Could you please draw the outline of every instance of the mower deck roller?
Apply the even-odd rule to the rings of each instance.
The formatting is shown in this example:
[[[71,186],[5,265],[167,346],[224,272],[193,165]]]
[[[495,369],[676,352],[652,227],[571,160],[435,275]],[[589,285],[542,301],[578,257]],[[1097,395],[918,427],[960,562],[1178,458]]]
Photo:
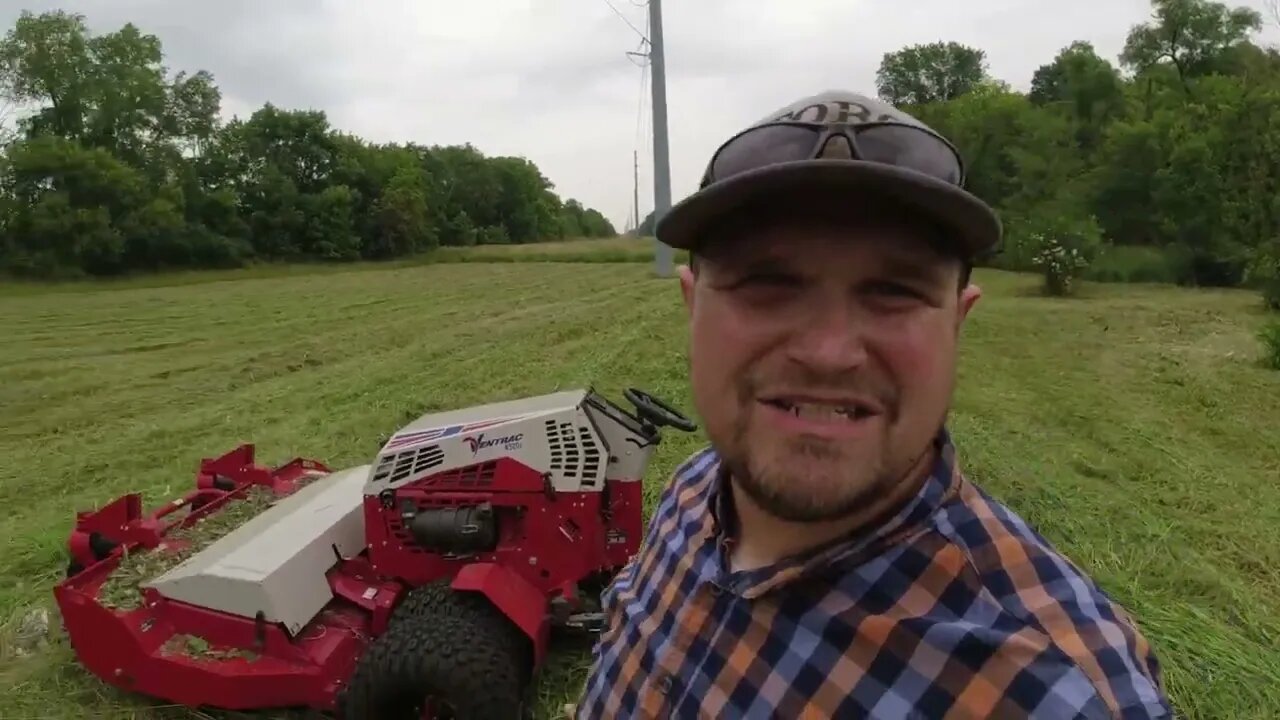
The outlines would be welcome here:
[[[125,495],[95,511],[79,512],[68,543],[72,555],[67,577],[54,590],[76,656],[91,673],[119,688],[181,705],[242,710],[297,707],[332,712],[343,718],[422,718],[441,706],[460,718],[519,718],[530,680],[543,661],[552,630],[599,630],[599,593],[636,550],[641,539],[641,482],[663,425],[693,432],[697,426],[666,404],[634,388],[624,394],[635,410],[627,411],[588,388],[424,415],[389,437],[369,464],[334,471],[318,461],[298,458],[273,469],[256,464],[253,444],[201,462],[193,491],[144,514],[140,495]]]

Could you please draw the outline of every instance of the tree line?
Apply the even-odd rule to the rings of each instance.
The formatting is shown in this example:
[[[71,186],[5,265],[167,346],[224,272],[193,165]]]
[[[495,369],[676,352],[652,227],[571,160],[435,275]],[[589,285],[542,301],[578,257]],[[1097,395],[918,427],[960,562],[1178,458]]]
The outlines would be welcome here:
[[[1005,250],[993,263],[1015,269],[1041,269],[1050,282],[1079,274],[1103,279],[1167,281],[1195,285],[1262,287],[1270,303],[1280,308],[1280,52],[1253,42],[1265,19],[1257,10],[1201,0],[1153,0],[1150,20],[1130,28],[1117,65],[1099,55],[1089,41],[1072,42],[1034,72],[1028,92],[1017,92],[987,73],[984,51],[950,41],[915,46],[885,56],[877,76],[877,90],[885,100],[903,106],[956,142],[968,164],[970,188],[1000,211],[1009,233]]]
[[[987,74],[984,51],[949,41],[915,46],[885,56],[877,77],[878,93],[890,103],[900,104],[956,142],[968,164],[970,188],[1000,211],[1008,231],[1007,247],[994,263],[1017,269],[1040,268],[1048,276],[1082,274],[1108,279],[1157,280],[1199,285],[1264,287],[1272,304],[1280,304],[1280,125],[1280,52],[1253,42],[1264,21],[1257,10],[1201,0],[1153,0],[1150,20],[1130,28],[1117,65],[1099,55],[1088,41],[1074,41],[1035,71],[1026,94]]]
[[[566,238],[614,236],[616,230],[602,214],[573,199],[562,200],[535,164],[521,157],[488,157],[473,146],[373,143],[331,127],[324,111],[283,109],[268,103],[245,119],[221,120],[221,93],[208,71],[169,73],[160,41],[130,23],[111,33],[92,35],[81,15],[58,11],[36,14],[25,10],[0,43],[0,272],[33,278],[86,274],[98,276],[167,269],[233,267],[256,261],[342,261],[404,257],[443,246],[534,242]]]
[[[953,141],[966,160],[969,188],[998,210],[1006,227],[1005,249],[986,264],[1010,269],[1043,271],[1050,289],[1069,291],[1071,278],[1082,276],[1100,280],[1177,282],[1181,284],[1261,287],[1273,307],[1280,308],[1280,52],[1253,42],[1265,19],[1256,10],[1200,0],[1154,0],[1149,21],[1131,27],[1117,63],[1100,56],[1090,41],[1073,41],[1036,70],[1025,93],[990,75],[984,50],[946,40],[911,46],[884,55],[877,74],[877,96],[919,117]],[[652,232],[652,215],[640,232]]]

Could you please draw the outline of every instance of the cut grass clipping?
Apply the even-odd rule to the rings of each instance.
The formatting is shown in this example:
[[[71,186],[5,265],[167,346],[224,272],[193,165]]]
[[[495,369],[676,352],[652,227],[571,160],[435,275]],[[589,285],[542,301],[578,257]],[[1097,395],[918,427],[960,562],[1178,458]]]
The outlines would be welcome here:
[[[238,648],[215,648],[206,640],[197,636],[184,634],[176,634],[167,641],[163,647],[165,654],[176,655],[205,660],[228,660],[240,658],[253,663],[260,656],[255,652]]]
[[[152,550],[124,554],[117,568],[102,585],[97,599],[106,607],[128,611],[140,607],[142,599],[140,586],[177,566],[269,508],[280,498],[265,486],[251,486],[242,499],[230,501],[219,510],[199,519],[189,526],[171,531],[160,546]],[[298,491],[320,475],[308,474],[296,482]]]

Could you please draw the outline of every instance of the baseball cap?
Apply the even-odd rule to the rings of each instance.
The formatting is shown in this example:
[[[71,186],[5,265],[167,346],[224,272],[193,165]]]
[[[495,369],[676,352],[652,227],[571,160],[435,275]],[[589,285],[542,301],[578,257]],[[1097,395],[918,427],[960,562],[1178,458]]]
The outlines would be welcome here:
[[[1002,224],[993,209],[966,189],[963,159],[951,142],[916,118],[884,102],[854,92],[831,90],[799,99],[775,111],[732,136],[715,151],[706,168],[698,191],[675,204],[660,220],[654,233],[661,242],[678,249],[695,250],[713,224],[747,206],[769,202],[770,196],[813,190],[893,200],[933,220],[955,243],[957,252],[971,260],[996,251],[1002,240]]]

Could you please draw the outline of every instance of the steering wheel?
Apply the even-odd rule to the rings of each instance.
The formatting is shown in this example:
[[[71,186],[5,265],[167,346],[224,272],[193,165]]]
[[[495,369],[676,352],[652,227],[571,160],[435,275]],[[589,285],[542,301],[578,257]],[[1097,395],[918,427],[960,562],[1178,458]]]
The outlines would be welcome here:
[[[625,398],[634,405],[640,418],[657,426],[667,425],[691,433],[697,429],[697,425],[691,420],[668,404],[656,398],[649,393],[635,388],[627,388],[624,392]]]

